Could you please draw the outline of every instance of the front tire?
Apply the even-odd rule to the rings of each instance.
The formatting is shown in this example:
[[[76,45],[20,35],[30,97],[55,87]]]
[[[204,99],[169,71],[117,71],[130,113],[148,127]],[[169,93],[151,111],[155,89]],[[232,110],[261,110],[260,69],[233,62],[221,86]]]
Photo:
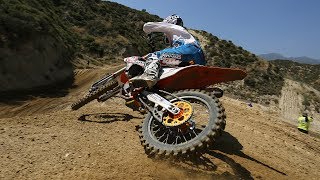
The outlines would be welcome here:
[[[154,155],[165,155],[169,156],[172,155],[174,156],[191,154],[195,152],[199,152],[207,147],[214,142],[216,138],[220,136],[225,126],[225,114],[224,109],[219,101],[220,100],[210,93],[204,91],[192,90],[183,90],[173,94],[189,102],[195,103],[194,107],[200,104],[204,106],[207,110],[198,112],[200,118],[194,120],[195,122],[195,126],[194,130],[184,134],[180,133],[177,126],[171,127],[165,126],[154,118],[152,117],[151,112],[147,115],[142,124],[140,131],[140,139],[142,144],[145,148],[147,154]],[[199,122],[204,119],[207,119],[207,124],[205,127],[201,126],[197,126],[197,122]],[[171,101],[173,103],[176,99],[172,97],[167,99]],[[201,118],[206,113],[209,115],[208,118]],[[179,137],[177,137],[182,135],[183,139],[179,141]],[[168,139],[163,138],[163,136],[168,137]],[[191,117],[193,119],[196,114]],[[172,140],[173,137],[176,140]],[[163,134],[160,133],[163,131]]]

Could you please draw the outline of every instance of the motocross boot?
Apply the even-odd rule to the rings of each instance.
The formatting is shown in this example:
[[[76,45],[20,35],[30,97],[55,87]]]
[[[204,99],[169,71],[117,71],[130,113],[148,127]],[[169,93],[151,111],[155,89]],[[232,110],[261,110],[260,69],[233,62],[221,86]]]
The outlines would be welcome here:
[[[150,88],[154,86],[157,82],[159,78],[159,76],[160,64],[158,60],[150,60],[152,59],[148,60],[147,59],[145,69],[143,74],[132,78],[129,81],[135,88],[144,87]]]

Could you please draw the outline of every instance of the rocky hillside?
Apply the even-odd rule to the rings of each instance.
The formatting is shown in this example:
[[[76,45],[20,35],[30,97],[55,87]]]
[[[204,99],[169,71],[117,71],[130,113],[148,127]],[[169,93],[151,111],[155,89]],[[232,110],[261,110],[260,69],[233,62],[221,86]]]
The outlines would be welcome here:
[[[78,47],[76,54],[76,58],[81,60],[90,61],[94,63],[108,63],[111,61],[122,59],[123,56],[136,55],[143,55],[150,51],[150,50],[142,30],[143,23],[150,21],[158,21],[162,20],[158,16],[150,14],[144,11],[135,10],[114,2],[95,0],[80,0],[74,1],[70,0],[62,1],[55,0],[54,3],[55,13],[59,15],[63,21],[77,37]],[[79,61],[77,61],[73,64],[80,66]]]
[[[299,63],[288,60],[276,60],[270,62],[281,69],[280,70],[285,76],[286,77],[299,82],[308,84],[309,85],[320,91],[320,65],[316,65],[304,64]]]
[[[54,83],[73,77],[73,68],[86,66],[88,64],[95,64],[97,65],[110,62],[119,57],[131,54],[142,55],[149,51],[147,41],[143,38],[142,26],[144,22],[161,20],[158,16],[148,14],[148,13],[132,9],[116,3],[96,0],[79,0],[75,1],[67,0],[21,0],[17,1],[5,0],[0,0],[0,87],[1,91],[17,90],[21,90]]]
[[[243,82],[237,82],[225,84],[222,85],[223,88],[232,95],[236,97],[248,100],[248,101],[257,102],[264,104],[278,104],[278,98],[281,94],[281,90],[284,83],[283,75],[278,67],[260,58],[239,46],[235,45],[232,41],[228,41],[220,39],[212,34],[205,31],[194,30],[193,33],[199,40],[203,46],[209,66],[210,65],[224,67],[231,67],[245,69],[248,75]]]
[[[148,21],[157,21],[162,20],[157,16],[151,15],[144,11],[135,10],[113,2],[94,0],[63,1],[57,0],[46,1],[42,0],[24,0],[18,1],[1,0],[1,39],[1,59],[4,65],[0,70],[5,76],[1,76],[2,90],[21,89],[50,83],[68,76],[72,73],[70,62],[77,68],[87,67],[88,65],[98,65],[118,61],[124,56],[145,54],[150,51],[142,29],[143,24]],[[209,65],[225,67],[239,67],[247,70],[249,74],[241,87],[243,91],[232,91],[239,96],[247,96],[254,101],[262,94],[279,95],[284,80],[278,73],[278,69],[266,62],[261,60],[253,54],[235,45],[230,41],[222,40],[207,32],[194,30],[198,37],[203,35],[207,42],[204,47]],[[158,43],[156,49],[164,48],[164,44]]]
[[[271,61],[271,63],[280,68],[281,73],[287,78],[300,84],[301,88],[299,88],[298,94],[301,94],[302,98],[302,105],[305,106],[305,109],[313,109],[317,112],[319,113],[320,111],[320,92],[319,94],[320,88],[320,65],[301,64],[299,63],[287,60],[274,60],[276,61]]]
[[[44,85],[64,80],[69,77],[72,77],[73,71],[70,61],[75,48],[74,34],[64,25],[59,16],[54,12],[53,3],[45,1],[25,0],[18,1],[0,0],[0,87],[1,91],[24,89],[31,87]]]

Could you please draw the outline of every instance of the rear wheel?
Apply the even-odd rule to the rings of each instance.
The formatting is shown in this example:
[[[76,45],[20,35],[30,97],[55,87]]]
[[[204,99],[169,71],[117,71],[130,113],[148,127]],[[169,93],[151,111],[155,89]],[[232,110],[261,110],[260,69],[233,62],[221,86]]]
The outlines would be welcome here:
[[[76,102],[71,105],[72,110],[76,110],[80,108],[86,104],[98,98],[102,95],[112,90],[118,86],[118,82],[116,81],[109,81],[108,83],[103,86],[100,87],[94,91],[89,93],[82,98],[80,99]]]
[[[214,96],[204,91],[190,90],[184,90],[173,94],[189,102],[192,106],[192,115],[188,122],[174,126],[165,126],[166,122],[162,123],[157,120],[149,113],[143,122],[140,132],[140,136],[141,142],[145,148],[145,149],[148,154],[168,155],[183,155],[198,152],[204,149],[214,141],[217,137],[221,135],[221,131],[223,131],[225,124],[225,118],[224,109],[218,99]],[[182,101],[172,97],[167,99],[174,103]]]

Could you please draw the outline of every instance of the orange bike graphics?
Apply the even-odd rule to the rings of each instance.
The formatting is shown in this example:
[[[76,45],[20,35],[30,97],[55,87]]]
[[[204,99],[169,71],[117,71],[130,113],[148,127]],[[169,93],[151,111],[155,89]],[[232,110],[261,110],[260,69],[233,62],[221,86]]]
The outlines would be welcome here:
[[[172,90],[195,89],[200,89],[218,83],[232,81],[237,80],[241,80],[247,76],[246,72],[240,69],[229,68],[213,67],[204,66],[198,65],[193,65],[195,66],[190,66],[182,68],[172,75],[159,80],[156,85],[159,89],[168,90]]]

